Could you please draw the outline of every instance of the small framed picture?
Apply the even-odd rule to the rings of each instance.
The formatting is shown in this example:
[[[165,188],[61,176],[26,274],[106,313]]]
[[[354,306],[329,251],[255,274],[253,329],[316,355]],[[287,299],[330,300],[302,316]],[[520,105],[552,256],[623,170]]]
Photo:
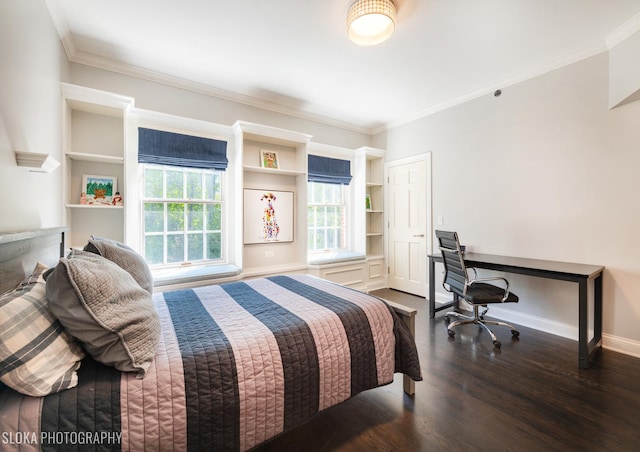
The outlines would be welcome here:
[[[114,176],[83,175],[82,182],[81,202],[85,204],[94,205],[111,205],[114,197],[117,191],[117,178]]]
[[[369,193],[365,194],[365,202],[366,210],[368,211],[372,210],[371,199]]]
[[[279,165],[277,152],[268,150],[261,150],[261,165],[263,168],[278,169]]]

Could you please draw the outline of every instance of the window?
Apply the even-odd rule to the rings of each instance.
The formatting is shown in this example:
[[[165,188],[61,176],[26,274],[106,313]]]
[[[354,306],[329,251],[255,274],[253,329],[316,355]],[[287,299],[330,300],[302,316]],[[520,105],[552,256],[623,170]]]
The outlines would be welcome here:
[[[138,127],[138,161],[142,175],[142,247],[145,258],[150,265],[161,267],[190,263],[224,262],[225,241],[223,230],[224,210],[223,175],[228,163],[226,154],[227,142],[222,140]]]
[[[143,164],[142,206],[143,212],[143,248],[146,261],[151,265],[159,266],[199,262],[222,261],[224,257],[224,244],[222,227],[224,211],[223,196],[223,172],[212,169],[203,169],[151,164]]]
[[[348,199],[348,186],[339,184],[314,182],[308,182],[308,251],[311,253],[346,250],[348,246],[347,239],[347,220],[345,200]]]

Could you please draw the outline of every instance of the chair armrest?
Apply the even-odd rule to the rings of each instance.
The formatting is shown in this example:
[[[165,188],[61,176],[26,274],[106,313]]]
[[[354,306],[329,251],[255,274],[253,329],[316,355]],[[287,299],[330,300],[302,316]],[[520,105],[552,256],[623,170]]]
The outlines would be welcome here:
[[[466,286],[471,286],[475,283],[480,282],[485,283],[483,282],[498,281],[503,281],[505,285],[504,290],[504,294],[502,299],[501,302],[505,302],[507,299],[509,295],[509,284],[508,280],[502,277],[491,277],[487,278],[475,278],[467,283]]]

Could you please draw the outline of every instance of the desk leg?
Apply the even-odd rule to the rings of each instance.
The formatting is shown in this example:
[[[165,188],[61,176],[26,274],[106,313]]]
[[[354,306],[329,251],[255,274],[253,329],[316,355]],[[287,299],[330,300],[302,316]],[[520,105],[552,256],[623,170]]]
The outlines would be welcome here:
[[[588,359],[591,359],[594,354],[602,347],[602,323],[603,301],[603,273],[600,273],[594,280],[594,303],[593,326],[593,337],[588,344]]]
[[[579,281],[579,350],[579,368],[588,368],[589,366],[588,316],[588,279],[586,278]]]
[[[431,258],[429,258],[429,317],[434,319],[435,315],[435,261]]]
[[[598,277],[594,280],[594,339],[596,346],[600,346],[601,341],[602,337],[603,303],[603,273],[601,272]]]

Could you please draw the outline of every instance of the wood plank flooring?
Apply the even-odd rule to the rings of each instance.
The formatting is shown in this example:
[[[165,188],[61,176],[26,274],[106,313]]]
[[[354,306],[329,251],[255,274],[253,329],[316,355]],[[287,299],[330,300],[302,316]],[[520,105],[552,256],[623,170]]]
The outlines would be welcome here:
[[[472,325],[458,328],[455,339],[448,338],[442,312],[430,320],[425,299],[385,289],[373,294],[420,310],[416,319],[416,335],[424,381],[416,383],[416,394],[412,398],[402,392],[402,376],[397,374],[393,384],[365,392],[348,401],[321,413],[310,422],[276,438],[257,450],[262,451],[628,451],[640,450],[640,359],[606,350],[600,352],[591,368],[578,370],[577,342],[535,330],[516,326],[521,332],[520,339],[512,341],[508,328],[495,327],[494,331],[503,344],[500,350],[493,348],[489,335]]]

